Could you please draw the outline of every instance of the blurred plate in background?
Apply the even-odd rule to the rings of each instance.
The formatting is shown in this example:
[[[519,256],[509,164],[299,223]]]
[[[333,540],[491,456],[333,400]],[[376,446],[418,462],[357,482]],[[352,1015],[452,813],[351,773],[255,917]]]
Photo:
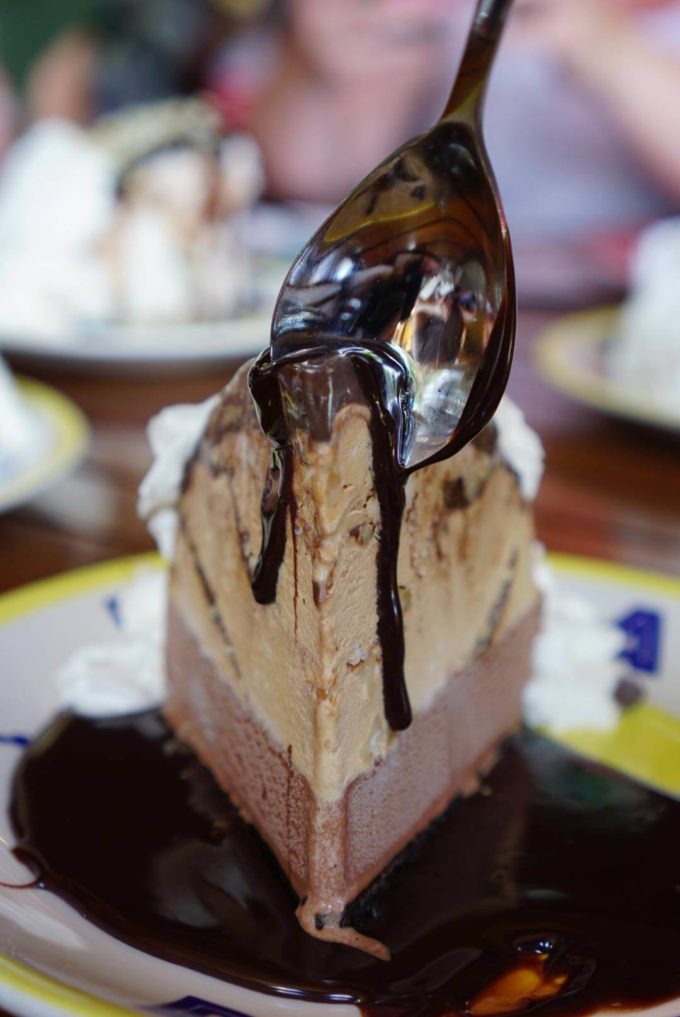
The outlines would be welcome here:
[[[58,367],[90,372],[140,373],[151,368],[155,371],[201,370],[212,364],[243,360],[258,354],[268,343],[273,309],[282,282],[289,265],[288,260],[273,257],[265,259],[258,270],[258,307],[251,312],[221,320],[139,325],[104,324],[74,333],[71,337],[23,335],[19,333],[0,334],[0,351],[16,366],[27,369],[36,364],[43,368]]]
[[[608,376],[606,366],[607,348],[617,341],[615,334],[618,306],[609,306],[586,311],[564,317],[548,327],[537,339],[535,350],[536,365],[543,378],[556,389],[580,403],[616,417],[639,424],[659,429],[680,438],[680,408],[676,416],[658,405],[653,394],[622,383]]]
[[[0,478],[0,512],[5,512],[26,502],[53,485],[75,469],[85,455],[89,437],[89,429],[84,416],[73,403],[54,389],[29,379],[19,378],[17,381],[29,414],[35,419],[41,440],[37,443],[35,455],[30,455],[15,469]]]

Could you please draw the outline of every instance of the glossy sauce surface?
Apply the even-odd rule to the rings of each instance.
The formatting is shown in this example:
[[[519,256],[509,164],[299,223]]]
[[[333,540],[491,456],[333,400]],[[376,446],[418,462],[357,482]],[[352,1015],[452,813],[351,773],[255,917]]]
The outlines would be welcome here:
[[[176,744],[159,713],[96,722],[63,714],[27,749],[15,775],[12,810],[20,857],[32,867],[44,887],[56,892],[109,932],[152,954],[262,991],[318,1000],[355,1002],[373,1017],[432,1017],[539,1012],[547,1017],[583,1014],[619,1004],[641,1006],[680,995],[680,805],[567,753],[549,741],[527,733],[512,740],[480,793],[451,807],[352,907],[352,925],[390,945],[394,959],[385,964],[349,948],[315,941],[301,930],[294,916],[296,899],[274,858],[195,758]]]

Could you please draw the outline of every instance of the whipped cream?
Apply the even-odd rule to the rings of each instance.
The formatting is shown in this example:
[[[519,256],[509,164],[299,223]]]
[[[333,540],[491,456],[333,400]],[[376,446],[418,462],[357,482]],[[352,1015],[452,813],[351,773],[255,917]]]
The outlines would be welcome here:
[[[167,560],[173,559],[177,533],[177,510],[185,469],[198,444],[212,412],[219,402],[219,396],[215,395],[202,403],[178,405],[166,408],[152,418],[147,428],[148,438],[154,458],[153,464],[140,485],[138,501],[138,513],[147,523],[162,556]]]
[[[224,141],[217,156],[215,179],[212,155],[191,148],[158,152],[133,168],[124,201],[119,196],[120,159],[112,149],[97,141],[97,134],[55,118],[32,125],[12,147],[0,172],[0,332],[18,335],[26,342],[75,343],[107,322],[153,323],[229,317],[247,301],[252,274],[241,230],[233,216],[254,201],[262,188],[263,177],[258,146],[249,136],[235,136]],[[220,206],[213,218],[205,214],[212,193],[219,195]]]
[[[547,562],[543,546],[535,543],[533,578],[543,597],[543,627],[534,644],[532,677],[524,692],[524,713],[526,722],[532,727],[546,728],[557,734],[576,729],[609,730],[617,725],[621,709],[615,698],[616,689],[624,670],[618,655],[625,649],[626,640],[623,632],[600,616],[592,604],[584,598],[566,594],[561,590]]]
[[[680,290],[677,283],[680,278],[680,217],[655,224],[642,234],[633,262],[630,296],[621,310],[615,341],[608,346],[606,356],[607,373],[617,382],[634,389],[637,396],[654,401],[657,406],[680,421]]]
[[[139,569],[129,583],[115,596],[113,613],[118,629],[112,638],[81,647],[75,651],[55,674],[54,683],[62,705],[86,716],[117,716],[156,706],[164,701],[166,687],[164,653],[166,634],[165,618],[167,597],[167,575],[162,569]]]
[[[115,201],[113,171],[107,157],[90,144],[83,129],[63,121],[49,120],[29,129],[9,151],[0,176],[0,331],[45,338],[68,333],[75,320],[106,317],[110,309],[107,301],[106,280],[102,267],[92,255],[98,238],[102,235],[113,212]]]
[[[494,417],[498,435],[498,445],[501,456],[518,478],[521,493],[526,501],[533,501],[538,493],[543,473],[544,463],[544,450],[538,435],[527,423],[522,410],[506,395],[502,400]]]

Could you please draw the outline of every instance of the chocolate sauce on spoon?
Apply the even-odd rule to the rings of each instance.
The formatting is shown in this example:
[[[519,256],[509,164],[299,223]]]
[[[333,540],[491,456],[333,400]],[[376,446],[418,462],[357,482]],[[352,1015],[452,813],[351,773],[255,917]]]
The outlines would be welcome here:
[[[458,802],[407,849],[378,881],[352,905],[348,919],[359,931],[389,944],[393,960],[384,962],[347,947],[315,940],[302,931],[294,916],[295,896],[272,854],[193,755],[178,746],[158,712],[95,721],[61,714],[22,756],[14,779],[11,810],[18,843],[16,853],[38,876],[40,885],[61,895],[86,917],[115,936],[155,956],[273,995],[327,1002],[356,1002],[371,1017],[448,1017],[540,1013],[541,1017],[573,1017],[601,1009],[648,1006],[680,995],[680,804],[588,762],[537,736],[526,733],[511,740],[480,794]]]

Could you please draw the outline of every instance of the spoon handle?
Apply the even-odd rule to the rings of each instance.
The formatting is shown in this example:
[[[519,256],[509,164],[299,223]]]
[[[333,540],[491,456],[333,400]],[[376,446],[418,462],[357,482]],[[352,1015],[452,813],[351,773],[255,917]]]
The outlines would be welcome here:
[[[451,117],[477,119],[481,117],[486,88],[490,72],[503,31],[508,13],[513,0],[478,0],[474,18],[452,90],[441,118],[443,119]]]

